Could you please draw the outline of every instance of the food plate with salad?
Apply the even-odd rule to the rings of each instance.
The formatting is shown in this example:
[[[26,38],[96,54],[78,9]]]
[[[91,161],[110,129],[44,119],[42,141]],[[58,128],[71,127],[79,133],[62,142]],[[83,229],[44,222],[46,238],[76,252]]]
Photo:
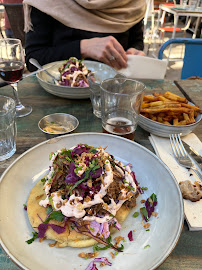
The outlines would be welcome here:
[[[101,70],[105,73],[110,75],[110,73],[114,74],[114,69],[106,64],[94,61],[86,60],[79,60],[74,57],[72,57],[67,60],[58,61],[47,64],[43,66],[51,74],[55,77],[58,82],[56,85],[49,75],[47,75],[45,71],[41,71],[36,75],[39,82],[42,87],[48,92],[54,95],[65,98],[76,99],[85,99],[90,97],[90,93],[89,86],[87,78],[88,73],[91,72]]]
[[[0,187],[0,223],[1,245],[10,258],[22,269],[54,269],[59,265],[65,269],[104,269],[99,266],[103,264],[106,269],[155,269],[168,257],[177,243],[180,236],[183,224],[183,205],[181,193],[175,178],[162,161],[151,152],[139,144],[117,136],[95,133],[82,133],[58,137],[44,142],[34,147],[23,154],[5,171],[1,178]],[[65,234],[65,226],[69,227],[66,238]],[[103,207],[97,207],[99,202]],[[114,181],[116,185],[111,186]]]

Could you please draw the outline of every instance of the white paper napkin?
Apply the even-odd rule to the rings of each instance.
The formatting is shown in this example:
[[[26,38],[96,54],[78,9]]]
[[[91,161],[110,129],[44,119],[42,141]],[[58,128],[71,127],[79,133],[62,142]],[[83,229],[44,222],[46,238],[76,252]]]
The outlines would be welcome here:
[[[189,180],[193,183],[196,181],[200,181],[197,175],[193,171],[189,171],[178,164],[174,157],[170,143],[169,138],[163,138],[150,134],[149,139],[158,157],[167,165],[174,175],[178,183],[185,180]],[[187,221],[190,231],[197,231],[202,230],[202,199],[196,202],[192,202],[189,200],[184,200],[184,207],[185,217]],[[188,144],[202,155],[202,143],[199,139],[195,134],[192,133],[181,138]]]
[[[127,55],[128,60],[127,63],[127,67],[120,70],[118,71],[127,77],[129,78],[138,79],[164,79],[166,71],[167,65],[167,61],[156,59],[149,57],[145,56],[133,55]]]

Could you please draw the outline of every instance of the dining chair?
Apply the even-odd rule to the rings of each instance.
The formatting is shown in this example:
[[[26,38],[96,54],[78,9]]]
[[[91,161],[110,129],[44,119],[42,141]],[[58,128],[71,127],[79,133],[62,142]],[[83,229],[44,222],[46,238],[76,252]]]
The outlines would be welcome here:
[[[186,79],[190,77],[195,76],[202,77],[202,39],[181,38],[177,38],[175,39],[171,39],[165,42],[161,47],[158,54],[158,59],[163,59],[163,54],[165,49],[173,44],[184,44],[185,46],[185,51],[183,61],[183,65],[181,75],[181,79]]]

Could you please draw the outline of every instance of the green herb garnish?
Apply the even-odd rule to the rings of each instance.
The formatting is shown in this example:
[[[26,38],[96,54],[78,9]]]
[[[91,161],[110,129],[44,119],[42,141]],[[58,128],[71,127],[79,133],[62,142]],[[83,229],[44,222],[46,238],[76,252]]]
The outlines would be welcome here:
[[[143,208],[140,208],[141,213],[145,218],[148,222],[149,219],[148,218],[148,213],[146,207],[141,207]]]
[[[52,196],[51,196],[48,198],[51,206],[54,211],[55,209],[53,201]]]
[[[32,232],[33,236],[32,238],[26,241],[27,244],[31,244],[37,237],[38,239],[38,233],[36,232]]]
[[[133,187],[129,185],[129,186],[126,187],[134,191],[134,188]]]
[[[135,212],[133,215],[134,219],[135,218],[139,216],[139,212]]]
[[[49,205],[46,209],[46,212],[48,216],[52,211],[53,211],[52,206]]]
[[[148,190],[148,187],[141,187],[142,190]]]
[[[54,220],[58,220],[56,221],[62,222],[64,218],[64,217],[61,211],[53,211],[53,213],[52,211],[47,219],[46,217],[46,221],[45,219],[44,223],[48,223],[49,221],[53,219]]]
[[[44,178],[42,179],[41,180],[41,181],[43,184],[44,185],[46,181],[46,179]]]
[[[74,231],[74,227],[77,226],[75,224],[71,224],[71,227]]]
[[[156,202],[157,200],[157,196],[153,193],[150,197],[153,202]]]
[[[70,195],[72,191],[81,183],[86,180],[89,176],[90,170],[87,170],[85,174],[85,177],[80,180],[74,184],[74,185],[70,190]]]
[[[95,244],[93,247],[93,251],[96,252],[94,251],[105,250],[111,247],[113,245],[111,244],[107,245],[103,247],[99,247],[98,244]]]
[[[145,249],[151,246],[149,245],[147,245],[143,248]]]

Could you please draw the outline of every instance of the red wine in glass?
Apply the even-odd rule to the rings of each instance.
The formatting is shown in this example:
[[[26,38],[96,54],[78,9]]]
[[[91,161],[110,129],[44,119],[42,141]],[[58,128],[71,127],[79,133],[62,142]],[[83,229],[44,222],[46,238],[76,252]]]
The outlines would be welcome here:
[[[23,63],[20,61],[7,61],[9,62],[4,62],[0,63],[0,77],[5,81],[9,83],[11,83],[19,81],[21,78],[23,73],[24,67]]]
[[[6,39],[0,39],[0,77],[12,87],[15,99],[16,109],[16,116],[18,117],[22,117],[28,115],[32,112],[32,107],[28,105],[23,105],[20,100],[18,94],[18,83],[21,78],[23,73],[25,60],[24,57],[24,51],[20,39],[15,39],[10,38]]]

